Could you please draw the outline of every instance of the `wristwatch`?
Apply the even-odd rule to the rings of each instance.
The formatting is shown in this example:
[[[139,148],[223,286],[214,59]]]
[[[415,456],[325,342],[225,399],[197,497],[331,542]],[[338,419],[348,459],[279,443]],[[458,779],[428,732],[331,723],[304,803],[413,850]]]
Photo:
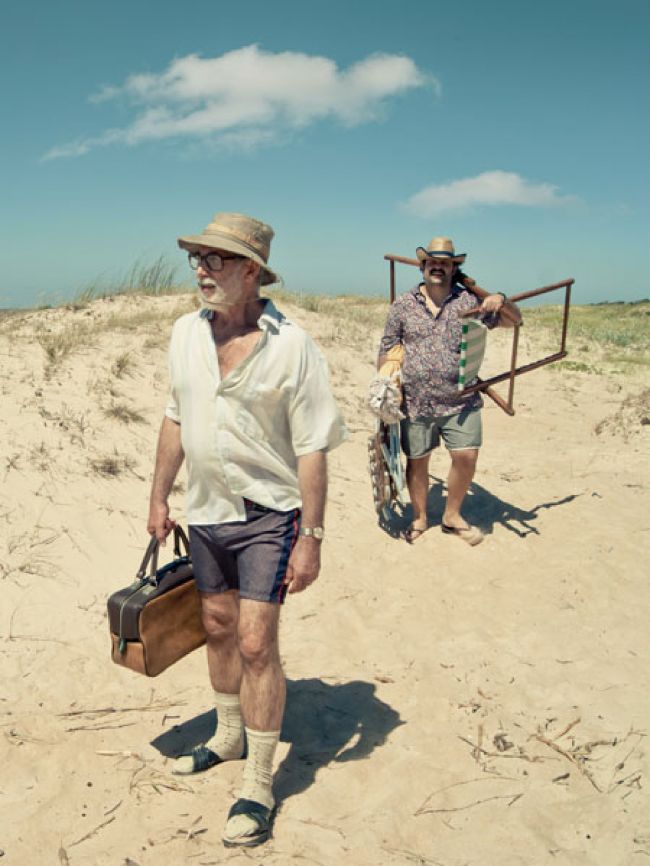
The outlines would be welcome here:
[[[322,540],[324,537],[324,529],[322,526],[312,527],[307,527],[301,526],[299,530],[299,535],[307,537],[312,537],[318,540]]]

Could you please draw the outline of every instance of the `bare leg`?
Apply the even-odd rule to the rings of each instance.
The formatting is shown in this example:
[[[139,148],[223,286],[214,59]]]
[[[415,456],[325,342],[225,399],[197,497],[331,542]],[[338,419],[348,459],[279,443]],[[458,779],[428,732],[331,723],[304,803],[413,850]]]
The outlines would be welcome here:
[[[206,630],[208,668],[212,686],[215,691],[232,694],[238,694],[241,688],[242,672],[241,658],[238,645],[237,632],[239,617],[239,599],[237,591],[232,590],[222,593],[201,593],[203,623]]]
[[[464,449],[450,452],[451,460],[451,465],[447,479],[448,493],[446,505],[442,520],[448,526],[460,529],[467,528],[468,524],[461,515],[461,508],[475,472],[478,455],[478,449]]]
[[[272,786],[273,760],[279,737],[286,696],[286,686],[279,655],[278,629],[280,604],[240,599],[239,640],[243,674],[241,692],[241,702],[248,741],[248,755],[245,766],[243,784],[238,801],[248,810],[250,801],[272,811],[274,805]],[[255,836],[260,831],[256,818],[246,812],[242,814],[229,814],[224,833],[224,841],[229,847],[257,843]],[[266,830],[259,841],[264,841],[268,835]]]
[[[428,469],[430,456],[429,454],[419,458],[408,458],[407,463],[406,477],[413,513],[411,528],[424,531],[428,527],[426,508],[429,485],[429,478]]]
[[[173,773],[181,775],[187,775],[207,769],[222,761],[241,759],[244,751],[244,727],[240,705],[241,661],[237,640],[237,628],[239,613],[238,593],[231,591],[219,594],[201,593],[202,617],[206,633],[208,664],[217,714],[217,728],[214,736],[204,744],[193,750],[191,754],[178,758]]]
[[[286,696],[286,686],[279,655],[278,629],[280,610],[279,604],[240,599],[239,648],[242,665],[241,702],[246,727],[260,731],[275,731],[280,729]]]

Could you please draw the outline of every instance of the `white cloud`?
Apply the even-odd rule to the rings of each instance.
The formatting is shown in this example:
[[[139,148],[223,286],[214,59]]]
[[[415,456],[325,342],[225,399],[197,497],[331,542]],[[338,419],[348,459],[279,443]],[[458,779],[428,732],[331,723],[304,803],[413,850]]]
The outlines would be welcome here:
[[[456,180],[444,184],[428,186],[413,195],[402,205],[405,210],[419,217],[431,217],[446,212],[462,210],[481,205],[560,206],[576,202],[577,197],[569,195],[559,195],[557,186],[547,183],[533,183],[515,173],[496,170],[483,173],[475,177]]]
[[[372,55],[342,70],[329,58],[293,52],[274,53],[261,50],[257,45],[250,45],[213,58],[203,58],[194,54],[174,60],[164,72],[132,75],[120,87],[106,86],[90,98],[96,104],[122,98],[133,104],[136,114],[130,126],[52,148],[43,159],[80,155],[97,146],[118,143],[133,145],[146,141],[172,137],[209,137],[227,141],[267,141],[283,131],[304,127],[318,120],[328,118],[350,126],[379,118],[386,100],[412,89],[428,86],[437,91],[439,86],[436,80],[420,71],[409,57],[385,54]]]

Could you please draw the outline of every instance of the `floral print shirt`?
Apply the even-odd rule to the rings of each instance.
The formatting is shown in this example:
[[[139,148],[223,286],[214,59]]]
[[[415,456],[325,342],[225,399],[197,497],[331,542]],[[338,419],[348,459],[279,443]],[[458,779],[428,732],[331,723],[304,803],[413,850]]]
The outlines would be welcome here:
[[[475,409],[484,405],[480,393],[476,392],[465,398],[459,397],[458,386],[460,349],[463,320],[459,314],[478,305],[477,297],[458,284],[453,286],[436,316],[428,309],[420,284],[397,298],[391,306],[380,345],[380,356],[396,345],[402,344],[405,352],[402,370],[402,380],[404,400],[402,408],[409,419],[456,414],[465,409]],[[490,329],[498,325],[498,313],[483,317],[484,322]]]

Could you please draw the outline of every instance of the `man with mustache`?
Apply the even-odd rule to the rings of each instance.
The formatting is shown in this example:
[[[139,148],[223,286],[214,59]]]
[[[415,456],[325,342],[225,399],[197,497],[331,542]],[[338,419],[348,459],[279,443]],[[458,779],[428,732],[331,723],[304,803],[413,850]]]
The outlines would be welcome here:
[[[442,437],[452,459],[447,481],[448,493],[442,520],[442,532],[457,536],[473,547],[485,538],[479,528],[468,524],[461,514],[461,508],[473,477],[482,440],[481,414],[482,398],[477,392],[461,400],[458,393],[458,374],[462,328],[461,312],[477,307],[477,298],[455,280],[459,265],[467,258],[465,254],[456,255],[453,243],[450,238],[434,237],[426,248],[418,247],[416,251],[423,279],[418,286],[402,295],[391,306],[380,346],[378,367],[382,367],[389,351],[396,346],[402,346],[404,353],[401,375],[403,390],[403,410],[406,416],[401,422],[402,448],[407,458],[407,482],[413,511],[412,522],[404,535],[409,544],[419,540],[428,527],[426,505],[429,483],[428,469],[430,456]],[[511,324],[499,314],[506,299],[502,293],[487,296],[480,305],[480,313],[488,327]]]
[[[160,430],[147,529],[162,542],[173,527],[167,499],[184,458],[188,475],[187,508],[191,554],[207,637],[208,665],[218,720],[215,736],[176,762],[175,774],[193,774],[247,754],[240,795],[230,811],[222,841],[229,847],[258,845],[269,837],[273,810],[272,763],[280,733],[286,690],[278,646],[279,613],[286,594],[303,591],[319,576],[327,482],[327,453],[348,436],[329,387],[326,361],[307,333],[286,319],[267,298],[260,297],[260,287],[278,281],[267,263],[273,231],[269,225],[241,214],[219,213],[200,235],[180,237],[177,244],[188,252],[190,266],[196,271],[201,309],[174,322],[169,355],[171,394]]]

